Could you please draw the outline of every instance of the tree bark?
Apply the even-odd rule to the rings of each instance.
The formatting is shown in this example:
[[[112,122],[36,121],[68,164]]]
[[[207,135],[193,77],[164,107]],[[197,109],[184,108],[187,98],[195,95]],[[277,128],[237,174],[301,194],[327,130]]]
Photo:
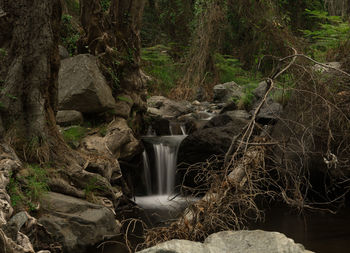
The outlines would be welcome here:
[[[61,12],[60,0],[48,0],[44,1],[40,0],[2,0],[0,7],[6,15],[1,18],[0,23],[11,28],[6,30],[0,37],[0,47],[5,47],[6,55],[5,64],[0,65],[0,69],[1,78],[4,80],[0,94],[1,107],[0,110],[0,116],[2,120],[6,136],[14,142],[14,136],[19,137],[34,146],[40,146],[53,140],[52,136],[56,137],[58,133],[55,122],[55,113],[57,106],[57,95],[59,62],[58,45],[58,31],[60,26]]]
[[[140,29],[145,0],[130,1],[128,0],[112,0],[108,11],[104,13],[101,8],[100,0],[80,0],[81,10],[81,22],[85,32],[85,37],[81,40],[80,51],[84,51],[84,48],[88,48],[89,53],[101,56],[102,69],[109,80],[108,76],[112,70],[117,77],[118,81],[117,90],[125,92],[125,91],[142,93],[144,87],[140,70],[140,49],[141,45],[140,38]]]

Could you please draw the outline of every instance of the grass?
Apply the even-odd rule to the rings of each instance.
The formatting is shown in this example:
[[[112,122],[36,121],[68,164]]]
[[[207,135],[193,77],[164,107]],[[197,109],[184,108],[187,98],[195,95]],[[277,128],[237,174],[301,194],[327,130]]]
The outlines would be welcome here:
[[[32,211],[36,210],[37,203],[41,200],[42,196],[49,191],[47,174],[46,170],[38,165],[34,164],[27,164],[23,174],[15,176],[11,176],[9,185],[7,186],[7,190],[11,198],[11,203],[14,208],[19,209],[23,209],[27,210]]]
[[[73,148],[77,148],[82,138],[85,137],[88,131],[88,129],[84,127],[80,126],[72,126],[63,131],[63,137],[66,143],[67,143]]]

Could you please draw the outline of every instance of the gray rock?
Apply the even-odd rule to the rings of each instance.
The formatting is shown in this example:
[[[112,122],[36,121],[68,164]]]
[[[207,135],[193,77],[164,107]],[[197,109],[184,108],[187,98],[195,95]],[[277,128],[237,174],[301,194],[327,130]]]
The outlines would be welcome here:
[[[310,253],[312,252],[307,250],[300,244],[296,244],[293,240],[288,238],[283,234],[276,232],[267,232],[259,230],[253,231],[224,231],[210,235],[203,243],[184,240],[173,240],[159,244],[151,248],[139,252],[142,253],[161,253],[159,252],[184,253],[192,252],[201,253],[268,253]]]
[[[225,113],[214,117],[210,121],[206,121],[205,126],[190,134],[188,136],[181,144],[179,149],[178,158],[178,163],[194,164],[198,162],[203,162],[212,155],[215,154],[217,155],[226,153],[231,143],[233,137],[241,132],[243,128],[247,125],[248,121],[246,119],[228,115]]]
[[[275,123],[281,115],[283,111],[283,107],[280,103],[274,102],[272,98],[268,98],[264,104],[261,108],[256,118],[258,122],[262,124],[266,124]],[[252,115],[260,102],[259,100],[253,107],[253,109],[251,112]]]
[[[108,208],[91,203],[84,200],[56,193],[50,192],[42,199],[42,214],[39,221],[48,231],[54,235],[57,241],[61,243],[64,249],[64,252],[86,252],[87,248],[105,240],[106,235],[111,236],[118,234],[120,230],[120,226],[115,220],[113,212]]]
[[[334,71],[334,68],[339,69],[341,69],[341,63],[339,62],[327,62],[323,64],[326,65],[327,66],[323,66],[323,65],[316,64],[313,66],[313,70],[317,72],[324,73],[331,72],[329,71]],[[328,66],[330,67],[325,67]]]
[[[59,55],[61,60],[65,59],[69,57],[70,57],[68,50],[64,47],[60,45],[58,46],[59,48]]]
[[[256,89],[254,89],[253,93],[257,99],[259,99],[263,98],[266,92],[267,86],[267,85],[266,81],[262,81],[262,83],[261,81]]]
[[[247,111],[243,110],[236,110],[232,111],[228,111],[223,114],[225,114],[231,117],[233,121],[234,120],[239,119],[243,119],[247,120],[250,119],[251,115]]]
[[[82,123],[83,123],[83,116],[81,112],[73,110],[64,110],[62,111],[58,111],[56,117],[56,121],[58,125],[63,126],[78,125]]]
[[[102,136],[98,133],[85,137],[81,142],[81,146],[82,150],[89,152],[96,153],[102,155],[111,156],[116,159],[125,159],[133,157],[136,153],[140,152],[140,142],[134,137],[133,132],[128,125],[126,120],[122,118],[117,118],[110,124],[106,130],[106,135]]]
[[[243,93],[243,88],[236,83],[232,81],[227,83],[215,85],[213,89],[214,94],[213,96],[214,102],[221,103],[228,103],[233,101],[234,100],[238,100],[243,96],[244,92]]]
[[[175,118],[181,115],[183,115],[191,112],[192,110],[192,106],[190,102],[186,101],[174,101],[169,99],[162,96],[153,96],[147,100],[148,108],[148,113],[152,116],[159,116],[161,117],[170,119],[171,118]]]
[[[103,112],[109,109],[113,109],[115,105],[115,101],[112,95],[112,91],[106,82],[103,75],[99,70],[96,57],[91,55],[80,55],[68,58],[61,61],[61,67],[59,73],[59,89],[58,94],[59,110],[76,110],[85,113]]]

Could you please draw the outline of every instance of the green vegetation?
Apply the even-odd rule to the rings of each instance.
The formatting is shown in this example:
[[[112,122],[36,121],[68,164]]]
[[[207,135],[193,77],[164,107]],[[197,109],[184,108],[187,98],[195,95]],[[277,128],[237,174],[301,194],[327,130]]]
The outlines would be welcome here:
[[[229,55],[222,55],[218,53],[214,55],[215,61],[215,66],[219,74],[219,79],[221,83],[223,83],[233,81],[240,85],[245,85],[257,83],[259,82],[260,74],[255,74],[251,71],[244,70],[241,63],[240,63],[238,59],[236,59]]]
[[[109,9],[111,2],[111,0],[100,0],[101,7],[104,12],[105,12]]]
[[[98,184],[98,178],[96,177],[92,177],[86,184],[84,189],[85,197],[88,201],[93,202],[95,202],[95,196],[98,191],[104,191],[104,188],[99,185]]]
[[[15,176],[11,176],[10,182],[7,189],[11,198],[11,203],[14,208],[20,209],[24,209],[32,211],[36,210],[37,204],[45,193],[49,191],[47,175],[46,170],[38,165],[27,165],[23,171],[14,177]]]
[[[2,48],[0,48],[0,61],[4,59],[7,55],[7,50],[6,50]]]
[[[323,11],[315,10],[306,10],[307,14],[318,22],[318,28],[313,30],[302,30],[304,34],[309,40],[311,44],[310,49],[311,49],[310,54],[318,60],[325,61],[326,54],[328,50],[338,48],[340,45],[348,40],[350,36],[350,27],[348,22],[343,21],[342,17],[338,16],[329,16],[327,12]]]
[[[173,59],[170,57],[169,52],[172,48],[162,45],[157,45],[152,47],[142,49],[142,55],[141,55],[145,72],[154,79],[148,83],[148,91],[151,93],[158,93],[164,95],[168,94],[172,88],[174,88],[178,81],[180,77],[182,63],[175,63]]]
[[[72,16],[65,14],[66,15],[62,15],[61,27],[60,34],[61,42],[63,45],[68,51],[70,55],[74,55],[76,52],[77,45],[76,44],[80,36],[79,32],[72,22]]]
[[[63,131],[63,136],[65,141],[73,148],[77,148],[82,138],[85,137],[88,130],[87,128],[80,126],[72,126]]]

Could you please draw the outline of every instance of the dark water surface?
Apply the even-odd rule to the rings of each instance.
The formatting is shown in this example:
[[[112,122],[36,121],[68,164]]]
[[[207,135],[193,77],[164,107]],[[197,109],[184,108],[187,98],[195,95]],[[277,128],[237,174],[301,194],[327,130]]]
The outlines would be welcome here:
[[[294,239],[294,241],[303,244],[306,249],[319,253],[346,253],[350,252],[350,208],[344,209],[335,215],[328,212],[306,212],[301,215],[294,214],[286,208],[279,207],[275,207],[266,212],[265,222],[251,227],[254,229],[260,229],[268,231],[275,231],[283,233],[288,237]]]

